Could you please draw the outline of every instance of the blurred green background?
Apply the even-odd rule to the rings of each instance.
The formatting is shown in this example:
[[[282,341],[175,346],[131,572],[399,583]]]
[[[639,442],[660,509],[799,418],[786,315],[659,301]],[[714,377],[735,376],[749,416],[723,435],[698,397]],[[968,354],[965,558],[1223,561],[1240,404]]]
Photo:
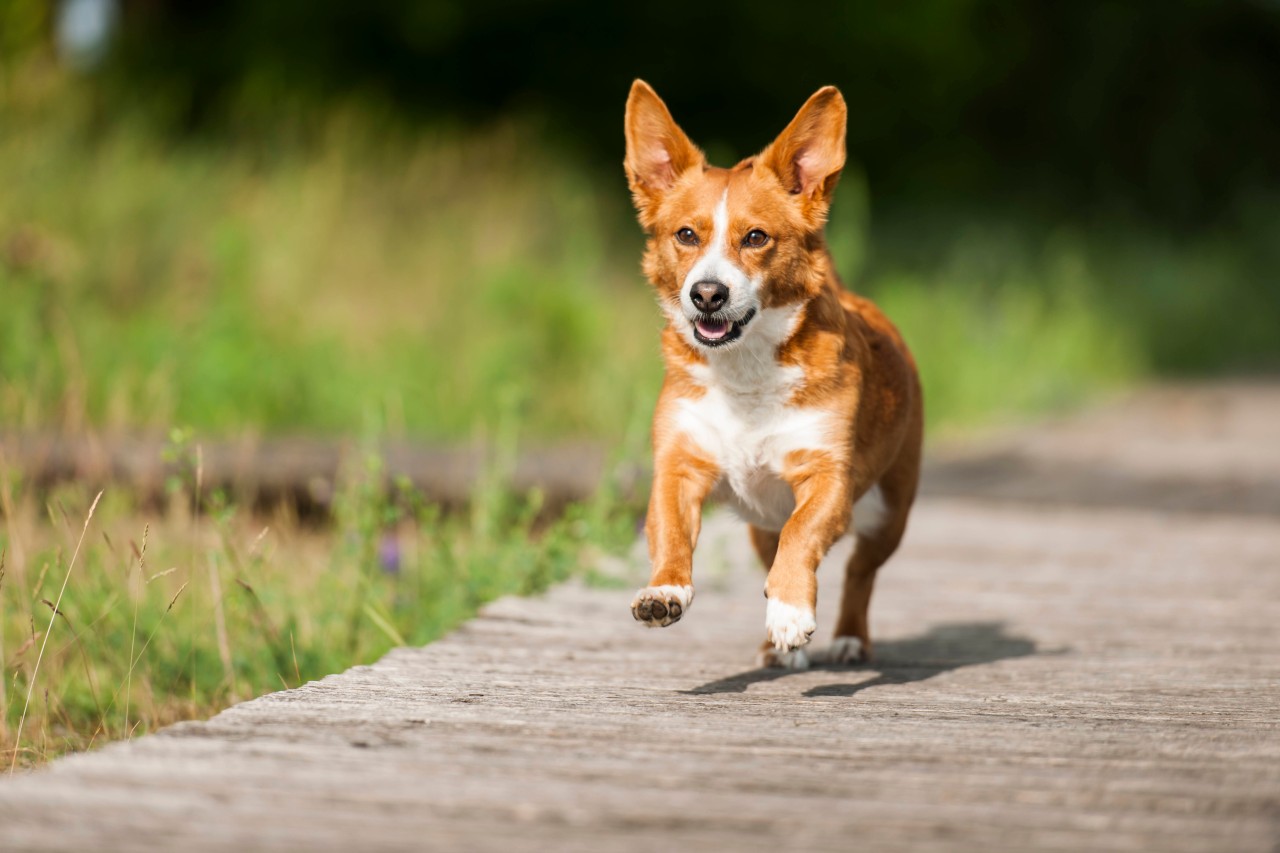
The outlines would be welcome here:
[[[403,2],[8,0],[0,5],[0,424],[24,429],[129,430],[188,426],[202,433],[357,432],[456,440],[498,423],[517,423],[523,437],[613,440],[645,421],[660,379],[657,311],[637,267],[641,244],[621,174],[623,102],[632,78],[653,82],[689,133],[723,164],[764,146],[819,84],[838,84],[851,105],[850,158],[829,231],[847,285],[878,299],[902,327],[921,364],[934,429],[1071,404],[1096,390],[1153,376],[1274,370],[1280,362],[1280,5],[1270,1],[1046,4],[960,0],[826,5],[806,2],[620,6],[562,0]]]

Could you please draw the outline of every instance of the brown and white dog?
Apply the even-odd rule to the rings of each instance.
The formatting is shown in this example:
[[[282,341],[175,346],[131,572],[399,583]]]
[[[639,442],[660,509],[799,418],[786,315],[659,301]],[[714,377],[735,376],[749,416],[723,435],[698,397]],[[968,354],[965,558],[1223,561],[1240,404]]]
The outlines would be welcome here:
[[[846,105],[837,88],[825,87],[813,95],[777,139],[761,153],[727,169],[710,166],[649,84],[636,80],[626,107],[626,174],[647,240],[644,267],[668,320],[661,339],[666,373],[653,421],[654,481],[646,528],[652,563],[651,582],[632,601],[633,618],[654,628],[670,625],[687,613],[693,598],[692,555],[698,538],[703,502],[710,497],[729,503],[749,524],[751,540],[766,569],[766,634],[760,663],[803,669],[811,660],[803,648],[816,628],[817,566],[832,545],[852,527],[856,534],[833,644],[812,658],[836,664],[868,659],[872,651],[867,612],[876,571],[898,547],[916,491],[923,429],[922,396],[914,361],[893,324],[869,301],[843,289],[825,244],[824,222],[845,159]]]

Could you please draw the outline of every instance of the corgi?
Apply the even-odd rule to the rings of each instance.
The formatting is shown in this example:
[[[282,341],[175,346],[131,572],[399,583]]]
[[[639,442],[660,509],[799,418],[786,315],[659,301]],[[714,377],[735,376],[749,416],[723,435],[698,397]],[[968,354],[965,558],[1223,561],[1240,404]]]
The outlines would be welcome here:
[[[802,669],[814,662],[841,664],[869,660],[873,651],[867,611],[876,572],[900,544],[917,488],[923,431],[922,391],[913,358],[896,328],[872,302],[843,289],[823,237],[826,217],[845,159],[847,109],[841,93],[830,85],[816,92],[770,146],[730,168],[714,168],[675,122],[665,104],[647,83],[634,81],[625,111],[625,172],[646,240],[643,267],[667,320],[660,340],[666,373],[652,422],[654,474],[645,528],[652,565],[651,581],[631,601],[634,619],[650,627],[670,626],[688,613],[693,599],[692,557],[698,539],[703,505],[709,499],[729,504],[748,524],[750,540],[765,569],[765,638],[758,665]],[[816,627],[817,567],[832,545],[851,530],[856,537],[831,646],[810,654],[807,648]]]

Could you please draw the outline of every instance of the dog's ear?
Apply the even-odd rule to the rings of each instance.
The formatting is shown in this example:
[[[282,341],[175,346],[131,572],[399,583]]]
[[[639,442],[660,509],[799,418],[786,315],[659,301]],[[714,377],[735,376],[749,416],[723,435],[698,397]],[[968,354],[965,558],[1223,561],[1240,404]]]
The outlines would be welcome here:
[[[627,101],[625,119],[626,151],[624,165],[637,210],[646,226],[661,197],[687,169],[705,166],[705,156],[688,138],[673,120],[665,104],[651,87],[638,78],[633,84]]]
[[[847,107],[841,94],[834,86],[827,86],[813,94],[775,141],[760,154],[759,161],[775,173],[783,185],[790,193],[801,196],[807,212],[820,219],[825,216],[846,157]]]

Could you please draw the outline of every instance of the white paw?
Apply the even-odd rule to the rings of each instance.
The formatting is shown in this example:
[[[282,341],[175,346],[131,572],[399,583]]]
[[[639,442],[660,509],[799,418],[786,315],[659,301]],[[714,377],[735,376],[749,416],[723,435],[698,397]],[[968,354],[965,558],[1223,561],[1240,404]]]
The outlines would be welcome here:
[[[757,665],[762,668],[781,668],[789,670],[804,670],[810,667],[810,659],[808,654],[803,648],[781,653],[775,649],[764,649],[757,655]]]
[[[633,617],[649,627],[665,627],[679,620],[690,605],[693,598],[693,586],[663,585],[641,589],[634,598],[631,605]]]
[[[817,664],[854,664],[863,662],[863,651],[861,643],[857,637],[849,636],[835,637],[830,646],[814,649],[811,654],[812,661]]]
[[[816,628],[816,621],[813,611],[807,608],[802,609],[769,597],[766,610],[766,629],[768,638],[779,652],[788,652],[806,645]]]

